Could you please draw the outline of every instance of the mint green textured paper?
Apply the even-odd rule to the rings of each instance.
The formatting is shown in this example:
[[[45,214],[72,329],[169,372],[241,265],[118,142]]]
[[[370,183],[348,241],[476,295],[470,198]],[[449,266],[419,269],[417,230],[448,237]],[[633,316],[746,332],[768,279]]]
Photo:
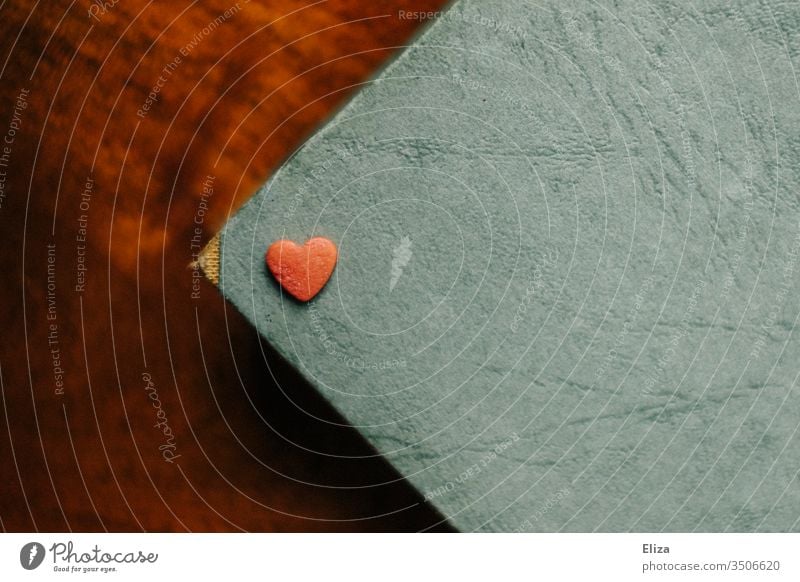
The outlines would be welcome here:
[[[223,229],[221,251],[221,291],[350,422],[459,529],[503,531],[783,531],[800,529],[798,344],[800,221],[800,105],[798,84],[800,4],[781,2],[595,2],[464,0],[455,4],[281,168]],[[264,249],[277,238],[303,239],[326,235],[340,246],[340,262],[325,290],[307,306],[282,295],[263,264]]]

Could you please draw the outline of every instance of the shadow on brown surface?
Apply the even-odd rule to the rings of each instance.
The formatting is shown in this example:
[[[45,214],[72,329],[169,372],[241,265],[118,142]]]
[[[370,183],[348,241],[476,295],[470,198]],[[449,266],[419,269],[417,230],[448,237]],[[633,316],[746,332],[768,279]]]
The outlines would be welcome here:
[[[362,2],[239,1],[147,3],[141,0],[99,3],[57,1],[35,7],[18,0],[2,7],[0,134],[0,220],[3,230],[3,343],[0,353],[3,401],[0,496],[0,517],[4,531],[220,531],[350,531],[447,529],[440,516],[351,428],[281,361],[210,284],[195,279],[186,264],[278,164],[361,83],[408,39],[420,22],[399,18],[398,10],[436,10],[442,0]]]

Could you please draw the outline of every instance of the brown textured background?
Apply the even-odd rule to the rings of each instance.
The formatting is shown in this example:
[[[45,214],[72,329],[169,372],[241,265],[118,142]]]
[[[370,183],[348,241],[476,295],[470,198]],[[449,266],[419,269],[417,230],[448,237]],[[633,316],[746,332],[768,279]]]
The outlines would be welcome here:
[[[207,24],[236,4],[233,0],[151,2],[120,0],[95,20],[88,18],[89,1],[13,2],[0,4],[0,140],[7,135],[16,107],[18,129],[12,139],[0,216],[3,235],[0,370],[2,381],[0,518],[3,531],[216,531],[421,530],[446,528],[438,515],[350,428],[307,386],[298,381],[209,283],[201,282],[200,299],[192,299],[191,240],[205,176],[216,176],[202,227],[204,244],[226,219],[313,130],[414,33],[420,22],[398,18],[398,10],[436,10],[443,0],[381,1],[332,0],[319,2],[252,0],[203,39],[165,80],[157,100],[143,120],[137,114],[162,71]],[[164,441],[142,379],[144,371],[151,375],[181,456],[172,464],[163,461],[158,448]],[[48,344],[47,244],[55,244],[54,301],[58,344]],[[75,292],[79,215],[88,215],[86,291]],[[51,347],[58,346],[65,393],[56,395]],[[95,180],[88,212],[79,208],[87,176]],[[21,89],[29,90],[24,110],[15,102]]]

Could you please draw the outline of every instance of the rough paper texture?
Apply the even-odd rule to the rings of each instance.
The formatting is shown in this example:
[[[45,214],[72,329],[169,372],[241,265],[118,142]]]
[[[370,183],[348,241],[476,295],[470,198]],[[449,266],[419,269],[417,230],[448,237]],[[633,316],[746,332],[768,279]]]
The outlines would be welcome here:
[[[532,531],[778,531],[799,529],[797,357],[799,224],[797,35],[800,22],[798,4],[707,1],[682,3],[462,0],[437,22],[280,169],[222,231],[220,288],[282,355],[296,366],[419,490],[461,530]],[[264,267],[263,252],[277,238],[303,239],[325,235],[339,244],[340,262],[326,289],[309,305],[283,296]]]

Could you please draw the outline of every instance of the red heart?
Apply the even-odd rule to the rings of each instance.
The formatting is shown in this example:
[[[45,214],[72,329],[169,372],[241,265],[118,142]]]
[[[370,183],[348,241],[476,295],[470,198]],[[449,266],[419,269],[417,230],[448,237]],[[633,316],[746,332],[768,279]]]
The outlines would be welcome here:
[[[316,237],[308,240],[301,246],[289,240],[278,240],[269,247],[265,255],[266,264],[274,277],[287,292],[300,301],[309,301],[324,287],[333,272],[337,259],[338,252],[335,243],[323,237]]]

